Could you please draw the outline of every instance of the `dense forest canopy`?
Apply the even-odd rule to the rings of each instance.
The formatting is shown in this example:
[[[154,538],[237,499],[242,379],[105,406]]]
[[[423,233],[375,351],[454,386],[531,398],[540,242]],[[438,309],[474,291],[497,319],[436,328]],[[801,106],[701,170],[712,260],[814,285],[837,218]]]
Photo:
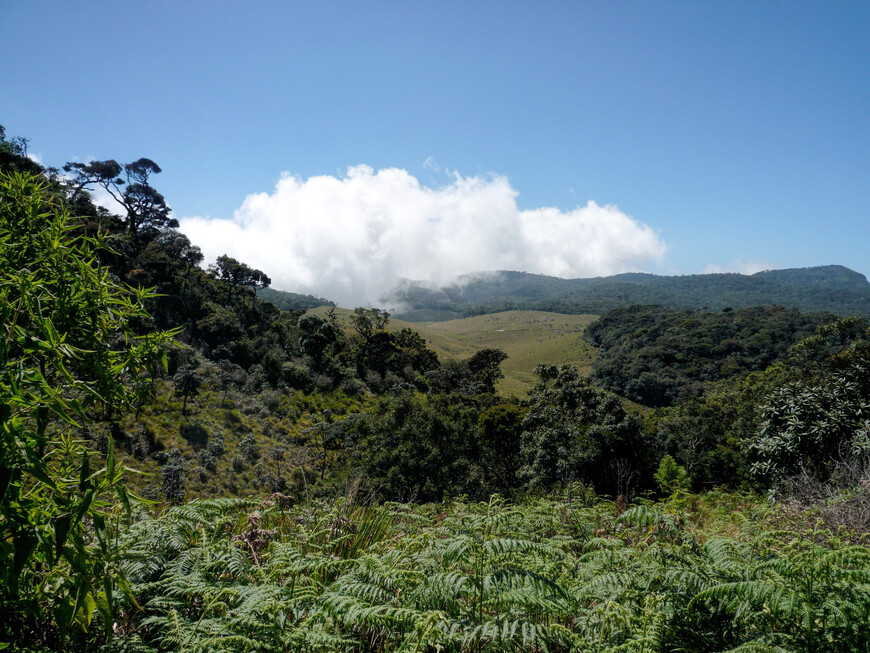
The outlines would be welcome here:
[[[68,164],[65,174],[27,159],[25,139],[8,139],[0,128],[0,600],[0,646],[23,651],[500,650],[866,650],[870,639],[870,494],[862,484],[870,475],[870,326],[862,316],[837,317],[839,296],[822,280],[814,300],[829,292],[831,313],[805,314],[779,305],[704,311],[638,305],[607,312],[585,332],[597,355],[591,377],[569,364],[540,363],[537,384],[522,398],[498,395],[504,351],[485,346],[466,359],[439,358],[417,331],[388,329],[390,313],[360,306],[342,320],[334,308],[312,313],[299,306],[284,310],[258,296],[271,284],[267,273],[225,254],[205,269],[200,249],[178,230],[165,199],[152,185],[161,168],[149,159]],[[767,273],[758,278],[803,292],[820,276],[807,270],[796,276]],[[98,186],[116,198],[119,215],[95,205],[89,191]],[[657,280],[632,275],[619,283],[656,288]],[[839,281],[861,285],[852,275],[830,268]]]
[[[656,407],[670,405],[677,399],[703,394],[705,384],[749,372],[760,372],[787,355],[791,347],[812,334],[820,326],[835,319],[831,314],[805,314],[779,307],[760,307],[713,313],[697,311],[684,311],[655,306],[633,306],[608,312],[586,330],[586,335],[600,351],[595,363],[594,377],[603,386],[623,396],[648,406]]]

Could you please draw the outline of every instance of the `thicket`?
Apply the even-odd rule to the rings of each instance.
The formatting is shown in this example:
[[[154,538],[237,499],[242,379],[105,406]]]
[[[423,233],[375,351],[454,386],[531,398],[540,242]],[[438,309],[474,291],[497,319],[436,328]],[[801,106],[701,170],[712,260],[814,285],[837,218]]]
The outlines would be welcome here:
[[[0,387],[0,613],[4,614],[1,641],[27,641],[35,637],[59,647],[71,631],[86,630],[97,613],[106,629],[110,627],[114,592],[129,590],[118,570],[114,540],[119,533],[118,511],[123,508],[129,518],[130,501],[110,439],[103,459],[76,437],[75,426],[97,418],[110,419],[134,402],[142,381],[154,372],[162,346],[172,334],[168,332],[135,333],[130,326],[134,319],[146,316],[143,306],[149,295],[142,290],[116,285],[98,262],[94,252],[105,244],[98,238],[74,233],[66,208],[47,192],[44,183],[30,174],[0,172]]]

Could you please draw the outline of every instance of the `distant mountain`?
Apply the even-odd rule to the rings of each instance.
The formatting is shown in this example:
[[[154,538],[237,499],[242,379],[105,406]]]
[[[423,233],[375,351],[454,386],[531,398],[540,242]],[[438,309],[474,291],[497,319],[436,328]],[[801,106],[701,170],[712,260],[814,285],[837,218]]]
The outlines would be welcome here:
[[[403,304],[408,310],[395,316],[408,320],[432,319],[434,315],[444,319],[512,310],[538,310],[569,314],[602,314],[617,308],[635,304],[659,305],[671,308],[712,310],[733,309],[764,305],[779,305],[807,312],[829,311],[836,314],[870,316],[870,283],[865,276],[842,266],[830,265],[814,267],[764,271],[751,275],[728,273],[676,276],[663,276],[641,273],[629,273],[589,279],[564,279],[520,272],[504,271],[465,276],[448,286],[434,289],[419,282],[409,282],[391,297],[389,301]]]
[[[264,301],[272,304],[283,310],[296,310],[303,309],[307,310],[321,306],[335,306],[335,303],[329,300],[309,295],[277,290],[270,288],[256,288],[257,295]]]

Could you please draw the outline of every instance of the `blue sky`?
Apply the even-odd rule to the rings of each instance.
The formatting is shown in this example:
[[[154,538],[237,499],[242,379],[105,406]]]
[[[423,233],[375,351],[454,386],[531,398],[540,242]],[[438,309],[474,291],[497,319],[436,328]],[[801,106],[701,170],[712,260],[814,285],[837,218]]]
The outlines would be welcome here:
[[[283,287],[372,301],[380,286],[353,285],[358,277],[437,276],[511,264],[526,270],[580,277],[634,268],[664,274],[841,264],[870,275],[870,2],[249,2],[51,2],[6,0],[0,4],[0,118],[9,135],[29,136],[31,152],[45,164],[59,166],[68,160],[153,158],[164,170],[154,181],[191,237],[208,254],[228,252],[264,268]]]

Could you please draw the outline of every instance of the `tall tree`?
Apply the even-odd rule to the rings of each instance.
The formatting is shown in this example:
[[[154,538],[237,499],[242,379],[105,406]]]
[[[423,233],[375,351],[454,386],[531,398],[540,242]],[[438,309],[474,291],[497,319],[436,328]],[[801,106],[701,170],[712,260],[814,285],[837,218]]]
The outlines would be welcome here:
[[[73,174],[73,194],[96,187],[104,189],[125,211],[125,222],[128,232],[135,238],[145,235],[151,236],[162,229],[178,227],[178,222],[171,217],[171,211],[162,195],[149,184],[150,176],[161,172],[161,168],[151,159],[141,158],[133,162],[122,165],[115,160],[93,161],[88,163],[70,162],[63,167],[65,171]]]
[[[210,267],[210,271],[215,277],[228,283],[232,286],[258,287],[265,288],[271,284],[271,280],[265,273],[260,270],[252,268],[246,264],[224,254],[216,259],[216,264]]]

